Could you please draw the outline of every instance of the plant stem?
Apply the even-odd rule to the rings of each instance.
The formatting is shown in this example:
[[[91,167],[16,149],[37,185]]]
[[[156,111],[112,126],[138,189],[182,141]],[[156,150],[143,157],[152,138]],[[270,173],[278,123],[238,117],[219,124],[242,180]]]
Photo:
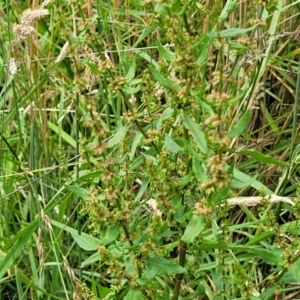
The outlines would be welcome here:
[[[177,274],[175,278],[175,282],[173,292],[173,296],[172,300],[176,300],[179,299],[180,293],[181,283],[183,278],[183,274]],[[187,245],[186,243],[181,241],[179,247],[179,265],[183,267],[185,266],[186,256]]]

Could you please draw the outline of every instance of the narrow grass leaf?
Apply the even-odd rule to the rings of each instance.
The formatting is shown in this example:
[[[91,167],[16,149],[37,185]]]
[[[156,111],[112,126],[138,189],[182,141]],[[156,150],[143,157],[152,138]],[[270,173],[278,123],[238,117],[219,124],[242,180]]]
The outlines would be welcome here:
[[[21,251],[25,249],[27,244],[31,238],[33,234],[37,229],[39,224],[39,219],[41,218],[37,218],[27,226],[20,232],[17,234],[15,238],[16,242],[10,247],[9,246],[9,250],[3,259],[0,263],[0,278],[1,280],[9,268],[13,265],[15,260],[19,255]]]
[[[234,178],[244,183],[251,182],[251,187],[255,188],[258,191],[263,191],[266,195],[273,194],[273,191],[271,190],[260,182],[256,180],[252,181],[253,177],[251,177],[240,171],[240,170],[235,169],[234,168],[233,173]]]
[[[204,133],[201,131],[199,125],[194,122],[187,114],[183,112],[182,116],[183,120],[183,123],[186,129],[190,130],[190,131],[196,142],[199,148],[203,153],[207,153],[207,141],[206,141]]]
[[[249,156],[255,159],[256,161],[267,164],[272,164],[284,167],[287,166],[288,166],[288,164],[277,159],[275,157],[264,154],[258,151],[253,150],[249,149],[250,150],[243,150],[235,152],[238,153]]]
[[[99,75],[97,74],[101,74],[101,72],[96,64],[89,62],[86,64],[88,65],[90,69],[93,73]]]
[[[149,66],[151,73],[156,81],[163,87],[167,89],[169,89],[173,91],[179,91],[180,89],[180,85],[169,79],[163,76],[157,69],[152,66]]]
[[[242,133],[243,133],[248,124],[250,116],[250,112],[248,110],[238,121],[231,129],[229,133],[229,136],[230,138],[234,138],[238,136]]]
[[[148,36],[157,28],[158,24],[154,24],[149,27],[147,26],[140,35],[136,42],[135,42],[131,48],[137,48],[138,44],[141,42]]]
[[[48,121],[48,127],[57,134],[61,136],[61,138],[75,149],[76,147],[76,141],[68,134],[52,122]]]
[[[120,143],[126,134],[128,130],[128,127],[121,124],[118,129],[116,133],[114,135],[108,142],[106,146],[108,148],[110,148]]]
[[[147,189],[148,185],[150,181],[150,177],[148,176],[146,176],[143,180],[139,191],[135,199],[135,201],[140,201],[140,200],[145,193]]]
[[[186,270],[182,267],[175,263],[167,259],[162,257],[155,256],[153,257],[149,257],[145,259],[146,265],[148,268],[153,270],[161,274],[180,274],[186,272]]]
[[[182,150],[182,148],[167,134],[165,134],[165,144],[166,148],[172,152],[172,153],[176,153]]]
[[[206,225],[206,220],[204,215],[194,215],[190,221],[189,222],[185,230],[184,234],[181,238],[181,240],[187,243],[192,243],[197,236],[202,232]]]
[[[164,290],[162,296],[162,300],[169,300],[170,298],[170,289],[167,284],[166,286],[165,284]]]

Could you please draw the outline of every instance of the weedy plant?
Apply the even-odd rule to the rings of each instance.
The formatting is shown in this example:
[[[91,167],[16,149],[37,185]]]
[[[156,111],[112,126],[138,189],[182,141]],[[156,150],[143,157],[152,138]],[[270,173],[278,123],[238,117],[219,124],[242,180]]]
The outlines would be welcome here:
[[[2,24],[1,63],[7,67],[1,69],[2,81],[1,97],[0,212],[1,220],[0,299],[154,299],[295,299],[299,296],[299,286],[298,171],[299,157],[298,136],[299,62],[295,60],[299,52],[297,21],[299,1],[201,1],[69,1],[31,3],[30,9],[22,3],[1,2]]]

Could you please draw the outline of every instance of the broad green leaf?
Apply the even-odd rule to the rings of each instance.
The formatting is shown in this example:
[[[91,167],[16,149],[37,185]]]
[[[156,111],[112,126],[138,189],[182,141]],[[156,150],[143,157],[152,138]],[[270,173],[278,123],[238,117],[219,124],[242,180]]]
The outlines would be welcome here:
[[[294,265],[293,270],[293,274],[296,280],[296,281],[300,281],[300,259],[299,257]]]
[[[135,155],[135,154],[137,147],[139,144],[143,136],[144,135],[140,132],[136,133],[136,134],[132,143],[130,154],[129,156],[131,160],[132,160]]]
[[[136,58],[134,57],[131,65],[126,75],[126,79],[129,81],[133,79],[135,77],[136,67]]]
[[[242,150],[235,152],[237,153],[250,156],[257,160],[259,162],[267,164],[272,164],[280,166],[287,166],[288,164],[279,160],[272,156],[267,155],[257,151],[249,149],[250,150]]]
[[[106,245],[111,242],[115,240],[118,236],[120,232],[120,228],[119,225],[111,225],[106,231],[104,237],[101,237],[100,241],[100,245]]]
[[[169,50],[163,46],[162,47],[161,43],[158,43],[158,49],[160,53],[165,60],[169,62],[173,62],[175,58],[174,53]]]
[[[282,255],[282,250],[280,249],[275,249],[275,248],[270,250],[268,249],[252,249],[252,253],[254,253],[264,261],[265,263],[274,265],[279,266],[283,260]]]
[[[85,260],[81,263],[81,267],[83,268],[93,264],[96,262],[98,262],[100,259],[99,253],[97,251],[91,255],[88,256],[86,260]]]
[[[87,251],[97,250],[100,244],[100,240],[94,237],[82,232],[79,236],[78,231],[78,230],[56,221],[52,219],[51,221],[52,225],[65,231],[70,233],[74,239],[78,244],[81,248]]]
[[[208,181],[207,175],[204,170],[202,164],[197,158],[198,157],[193,156],[192,167],[195,174],[196,178],[198,182],[203,183]]]
[[[124,298],[122,299],[127,300],[140,300],[142,299],[142,295],[141,291],[133,288],[130,288],[128,292]]]
[[[57,227],[71,234],[78,244],[83,249],[88,251],[95,250],[100,246],[98,245],[105,245],[115,240],[116,238],[119,234],[119,226],[116,225],[109,228],[108,229],[105,234],[101,239],[96,238],[83,232],[79,235],[78,230],[68,226],[62,223],[52,220],[52,225]]]
[[[165,134],[165,144],[166,148],[172,152],[172,153],[176,153],[182,150],[182,148],[167,134]]]
[[[248,124],[250,116],[250,111],[247,111],[238,121],[231,129],[229,133],[229,137],[232,138],[239,136],[242,132],[243,133]]]
[[[156,127],[159,130],[161,130],[162,126],[162,122],[167,119],[171,117],[173,114],[174,113],[174,109],[173,109],[169,107],[167,107],[163,112],[159,118],[157,122]]]
[[[183,223],[185,221],[184,210],[184,206],[182,204],[182,199],[180,197],[176,197],[171,200],[172,206],[175,211],[175,212],[173,216],[174,220],[179,223]]]
[[[123,91],[128,95],[133,95],[140,91],[141,87],[141,85],[140,85],[133,87],[126,85],[122,87],[122,91]]]
[[[256,25],[254,25],[248,28],[230,28],[223,30],[218,33],[219,32],[209,32],[208,31],[207,36],[211,38],[216,38],[219,36],[222,38],[231,37],[235,37],[246,33],[253,30],[258,26]]]
[[[182,267],[175,263],[167,259],[162,257],[155,256],[153,257],[149,257],[145,259],[146,265],[149,269],[155,270],[157,272],[161,274],[178,274],[186,272],[186,270]]]
[[[65,185],[65,188],[69,191],[73,193],[79,197],[85,200],[90,200],[91,198],[88,194],[86,189],[78,187],[79,186],[71,185]]]
[[[121,124],[118,129],[116,133],[114,135],[108,142],[106,146],[108,148],[110,148],[120,143],[126,134],[128,129],[128,127]]]
[[[206,220],[204,215],[193,215],[192,219],[191,219],[186,228],[184,234],[181,238],[181,240],[187,243],[192,243],[197,236],[202,232],[206,225]]]
[[[95,178],[99,178],[102,172],[102,171],[97,170],[95,171],[87,170],[83,170],[79,172],[79,178],[78,176],[77,181],[82,182],[82,181],[91,180]],[[74,175],[74,180],[76,180],[76,178]]]
[[[187,114],[183,112],[182,116],[183,120],[183,123],[186,129],[190,130],[190,131],[196,142],[199,148],[203,153],[207,153],[207,144],[204,133],[200,130],[200,126],[193,121]]]
[[[169,89],[173,91],[179,91],[180,89],[180,85],[169,79],[163,76],[157,69],[152,66],[149,66],[151,73],[156,81],[163,87]]]
[[[199,246],[192,246],[191,249],[194,250],[203,251],[207,251],[215,249],[228,249],[229,247],[227,243],[224,240],[214,241],[203,240]]]
[[[23,250],[26,249],[26,246],[29,242],[32,237],[33,234],[37,229],[39,225],[40,218],[38,217],[32,222],[27,226],[20,231],[12,240],[16,242],[15,243],[11,245],[11,241],[8,242],[9,246],[9,248],[4,245],[3,249],[5,252],[7,247],[8,248],[10,249],[8,251],[0,263],[0,279],[2,279],[8,269],[14,265],[16,261],[16,259]]]

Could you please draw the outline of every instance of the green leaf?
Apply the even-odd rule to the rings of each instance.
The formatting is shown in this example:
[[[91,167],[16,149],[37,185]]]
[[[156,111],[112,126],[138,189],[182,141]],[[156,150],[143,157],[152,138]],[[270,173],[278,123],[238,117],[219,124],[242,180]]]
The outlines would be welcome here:
[[[110,148],[120,143],[126,134],[128,129],[128,127],[121,124],[120,125],[117,131],[114,135],[108,142],[106,146],[108,148]]]
[[[195,174],[197,181],[201,183],[206,182],[208,181],[207,174],[205,172],[201,162],[196,158],[198,157],[193,156],[192,165],[193,170]]]
[[[300,258],[298,258],[294,265],[293,270],[293,274],[296,280],[296,281],[300,281]]]
[[[280,166],[288,166],[288,164],[279,160],[274,157],[270,156],[254,150],[248,149],[250,150],[243,150],[235,152],[244,155],[246,155],[250,156],[255,159],[259,162],[267,164],[272,164]]]
[[[169,300],[170,298],[170,289],[167,284],[166,284],[164,288],[164,290],[162,296],[162,300]]]
[[[158,49],[160,53],[165,60],[169,62],[173,62],[175,58],[174,53],[169,50],[163,46],[162,47],[161,43],[158,43]]]
[[[195,246],[191,247],[192,250],[205,251],[209,251],[215,249],[228,249],[229,247],[227,243],[224,240],[214,241],[203,240],[200,246]]]
[[[76,141],[68,134],[60,128],[60,127],[49,121],[48,122],[48,127],[53,131],[60,136],[61,136],[61,138],[75,149],[76,147]]]
[[[204,133],[201,131],[199,125],[194,122],[187,114],[183,112],[182,116],[183,120],[183,123],[186,129],[190,130],[190,131],[196,142],[199,148],[203,153],[207,153],[207,144]]]
[[[157,69],[152,66],[149,66],[151,73],[156,81],[163,87],[167,89],[169,89],[173,91],[179,91],[181,87],[180,86],[180,85],[171,80],[164,77]]]
[[[268,264],[279,266],[283,260],[282,255],[282,250],[280,249],[275,249],[275,248],[270,250],[268,249],[253,249],[252,252],[256,254],[259,257],[265,262]]]
[[[135,202],[141,201],[140,200],[145,193],[146,190],[150,181],[150,177],[146,176],[144,177],[146,178],[144,178],[139,191],[135,199]]]
[[[56,221],[52,219],[51,222],[52,225],[65,231],[70,233],[74,239],[78,244],[81,248],[87,251],[97,250],[100,244],[100,240],[94,237],[82,232],[79,236],[78,231],[78,230]]]
[[[166,148],[172,152],[172,153],[176,153],[182,150],[182,148],[167,134],[165,134],[165,144]]]
[[[130,67],[126,75],[126,79],[129,81],[133,79],[135,77],[136,67],[136,59],[135,56]]]
[[[234,178],[244,183],[251,182],[251,187],[255,188],[257,191],[261,191],[262,189],[266,195],[273,194],[274,192],[257,180],[254,180],[253,182],[253,177],[251,177],[246,174],[242,172],[237,169],[235,169],[234,168],[233,173]]]
[[[206,225],[206,220],[204,215],[194,215],[193,217],[188,224],[185,230],[184,234],[181,238],[181,240],[187,243],[192,243],[197,236],[202,232]]]
[[[153,257],[149,257],[145,259],[146,263],[146,266],[150,269],[154,270],[159,273],[162,274],[180,274],[186,272],[186,270],[182,267],[175,263],[167,259],[162,257],[155,256]]]
[[[79,197],[85,200],[90,200],[91,198],[88,194],[86,189],[78,187],[79,186],[71,185],[65,185],[65,188],[69,191],[73,193]]]
[[[103,171],[98,170],[94,171],[88,169],[86,170],[82,170],[79,172],[79,176],[76,180],[76,176],[74,176],[74,180],[78,181],[79,182],[87,181],[87,180],[91,181],[96,178],[99,178],[102,172]]]
[[[184,205],[183,207],[181,199],[180,197],[176,197],[171,200],[171,201],[173,208],[175,211],[174,215],[173,216],[174,220],[179,223],[183,223],[185,221],[184,210]]]
[[[22,251],[26,248],[26,244],[29,242],[32,237],[33,234],[37,229],[39,225],[40,218],[38,217],[32,222],[17,234],[13,239],[16,242],[11,246],[9,246],[9,250],[1,261],[0,264],[0,279],[2,279],[5,274],[10,267],[14,264],[15,264],[17,258],[21,252]],[[5,250],[6,246],[7,245],[4,245],[3,250]],[[8,244],[11,244],[11,241],[9,241]]]
[[[83,232],[79,235],[78,230],[59,222],[52,220],[52,225],[57,227],[65,231],[70,233],[74,239],[78,244],[81,248],[87,251],[90,251],[98,249],[99,245],[105,245],[115,240],[116,238],[119,234],[119,230],[120,230],[118,225],[116,225],[109,227],[105,233],[105,235],[100,239],[94,237]]]
[[[133,288],[130,288],[128,292],[124,298],[122,299],[127,300],[138,300],[142,299],[142,295],[141,291],[138,290]]]
[[[248,110],[239,120],[231,129],[229,133],[229,137],[232,138],[239,136],[242,132],[243,133],[248,124],[250,116],[250,112]]]
[[[86,260],[85,260],[81,263],[81,267],[84,268],[95,263],[96,261],[97,263],[100,259],[99,253],[97,251],[91,255],[88,256]]]
[[[129,156],[131,160],[134,158],[137,147],[139,144],[143,136],[144,135],[140,132],[136,133],[136,134],[132,143],[130,154]]]
[[[79,235],[77,234],[71,234],[73,238],[76,242],[80,248],[86,251],[93,251],[97,250],[100,245],[98,239],[95,240],[93,237],[86,234],[82,235],[84,234]]]
[[[169,118],[173,115],[174,111],[175,110],[169,107],[167,107],[163,112],[159,118],[157,122],[156,127],[159,130],[161,130],[162,126],[162,122]]]
[[[219,32],[208,32],[207,35],[208,37],[213,38],[217,38],[218,36],[222,38],[229,37],[235,37],[239,35],[241,35],[253,30],[258,26],[256,25],[254,25],[248,28],[230,28],[223,30]]]
[[[92,72],[95,74],[101,74],[101,72],[96,64],[89,62],[87,64]]]

